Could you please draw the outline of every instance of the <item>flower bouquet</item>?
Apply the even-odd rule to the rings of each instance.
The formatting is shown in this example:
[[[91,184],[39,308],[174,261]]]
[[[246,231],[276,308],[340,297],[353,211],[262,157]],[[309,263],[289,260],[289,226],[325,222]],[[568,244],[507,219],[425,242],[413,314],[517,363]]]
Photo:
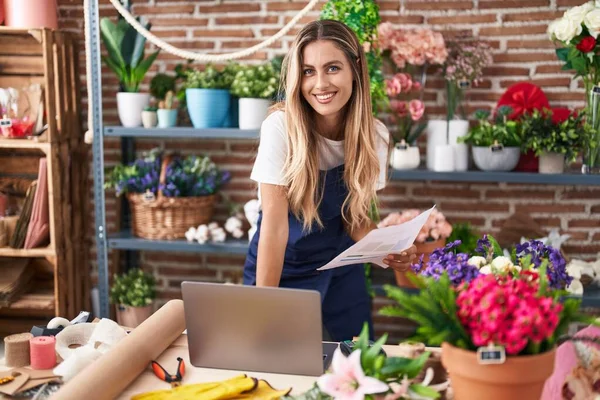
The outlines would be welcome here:
[[[177,156],[164,156],[158,151],[154,150],[129,165],[118,165],[111,170],[104,188],[115,188],[117,196],[126,194],[132,210],[132,228],[135,235],[149,239],[172,239],[185,237],[185,233],[190,226],[196,226],[209,222],[212,216],[217,191],[231,178],[229,172],[220,170],[208,157],[189,156],[185,158]]]
[[[430,253],[436,249],[444,247],[446,240],[452,233],[452,226],[441,212],[436,209],[433,209],[428,219],[421,229],[415,241],[415,245],[417,248],[417,256],[421,256],[424,261],[428,260]],[[379,228],[405,223],[413,219],[419,215],[420,211],[416,209],[410,209],[399,213],[391,213],[378,224]],[[399,286],[408,287],[414,287],[403,272],[395,271],[396,279]]]
[[[410,358],[387,356],[380,352],[387,338],[387,333],[369,347],[369,338],[368,327],[366,323],[350,355],[346,357],[339,348],[335,350],[332,361],[330,371],[321,376],[313,388],[302,395],[282,398],[286,400],[369,399],[384,400],[411,399],[435,399],[440,397],[440,391],[447,389],[447,383],[436,385],[428,386],[433,378],[433,370],[428,367],[423,381],[418,383],[417,378],[431,355],[428,351],[415,358]]]
[[[574,79],[581,77],[584,83],[586,94],[586,122],[590,128],[585,138],[585,147],[583,155],[582,173],[600,173],[600,119],[599,115],[600,109],[600,58],[597,39],[600,32],[600,1],[590,1],[578,6],[572,7],[566,11],[562,17],[551,22],[548,27],[548,33],[550,40],[560,43],[561,47],[556,49],[556,54],[559,60],[564,62],[562,70],[575,70]]]
[[[388,296],[396,301],[395,305],[386,307],[381,311],[382,315],[405,317],[418,323],[415,340],[421,340],[430,345],[442,345],[442,362],[448,370],[456,400],[479,399],[495,400],[513,398],[528,400],[539,399],[545,381],[553,371],[555,347],[572,322],[594,323],[593,319],[579,314],[580,300],[567,297],[563,287],[571,281],[566,273],[564,260],[557,250],[534,241],[527,242],[513,249],[511,257],[506,257],[493,237],[484,237],[479,244],[480,258],[472,258],[466,254],[453,255],[448,251],[455,243],[431,258],[424,275],[410,277],[421,291],[417,294],[411,295],[392,285],[383,287]]]

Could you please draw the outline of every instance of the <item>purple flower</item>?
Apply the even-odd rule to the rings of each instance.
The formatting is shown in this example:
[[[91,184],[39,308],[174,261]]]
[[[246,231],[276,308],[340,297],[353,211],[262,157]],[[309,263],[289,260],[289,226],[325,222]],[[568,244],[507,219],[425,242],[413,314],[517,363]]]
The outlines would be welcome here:
[[[570,284],[573,278],[569,276],[566,270],[566,261],[560,251],[550,246],[545,246],[542,241],[533,240],[515,246],[517,257],[519,262],[526,257],[530,257],[531,263],[536,269],[546,260],[548,261],[547,270],[547,274],[550,286],[556,289],[561,289]]]
[[[458,285],[463,282],[469,282],[480,274],[478,270],[475,266],[468,264],[469,255],[464,253],[455,254],[456,248],[461,244],[461,240],[457,240],[446,245],[445,247],[436,249],[430,254],[428,262],[424,263],[422,255],[417,264],[412,266],[413,271],[427,277],[432,277],[438,280],[446,271],[453,285]]]

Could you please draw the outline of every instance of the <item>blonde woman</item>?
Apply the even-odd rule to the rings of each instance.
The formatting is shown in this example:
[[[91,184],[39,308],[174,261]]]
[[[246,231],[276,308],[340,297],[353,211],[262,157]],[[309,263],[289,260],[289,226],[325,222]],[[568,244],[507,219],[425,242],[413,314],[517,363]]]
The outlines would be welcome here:
[[[359,334],[364,322],[371,324],[371,308],[362,264],[323,271],[316,271],[376,227],[369,217],[369,210],[378,190],[385,186],[389,133],[385,126],[373,118],[365,54],[354,33],[341,22],[322,20],[309,23],[300,31],[283,63],[285,101],[278,104],[262,124],[259,150],[250,178],[258,183],[261,206],[257,232],[252,238],[244,269],[244,284],[318,290],[321,294],[324,334],[328,339],[339,341],[349,339]],[[414,257],[415,246],[401,254],[389,255],[384,262],[395,269],[406,271]]]

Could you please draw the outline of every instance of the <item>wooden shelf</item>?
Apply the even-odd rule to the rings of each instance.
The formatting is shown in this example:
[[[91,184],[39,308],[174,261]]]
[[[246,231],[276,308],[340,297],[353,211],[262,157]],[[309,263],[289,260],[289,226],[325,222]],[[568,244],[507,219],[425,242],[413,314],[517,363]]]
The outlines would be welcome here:
[[[56,257],[55,249],[49,246],[49,247],[29,249],[15,249],[8,247],[4,247],[0,248],[0,257]]]
[[[26,293],[20,297],[8,307],[4,307],[0,308],[0,316],[13,316],[17,315],[22,316],[46,317],[51,318],[55,316],[55,303],[53,291],[51,288],[46,289],[41,289],[34,292]]]
[[[37,149],[47,153],[50,148],[50,143],[46,142],[40,142],[35,140],[27,139],[8,139],[2,138],[0,141],[0,148],[25,149]]]

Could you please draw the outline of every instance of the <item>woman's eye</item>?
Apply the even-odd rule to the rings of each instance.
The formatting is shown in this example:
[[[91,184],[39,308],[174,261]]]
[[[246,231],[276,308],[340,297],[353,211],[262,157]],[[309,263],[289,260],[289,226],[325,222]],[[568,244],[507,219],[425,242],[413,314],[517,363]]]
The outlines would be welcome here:
[[[314,71],[311,69],[304,69],[303,73],[304,75],[308,75],[312,73]]]
[[[329,69],[330,72],[335,72],[339,71],[340,68],[336,66],[330,66]]]

